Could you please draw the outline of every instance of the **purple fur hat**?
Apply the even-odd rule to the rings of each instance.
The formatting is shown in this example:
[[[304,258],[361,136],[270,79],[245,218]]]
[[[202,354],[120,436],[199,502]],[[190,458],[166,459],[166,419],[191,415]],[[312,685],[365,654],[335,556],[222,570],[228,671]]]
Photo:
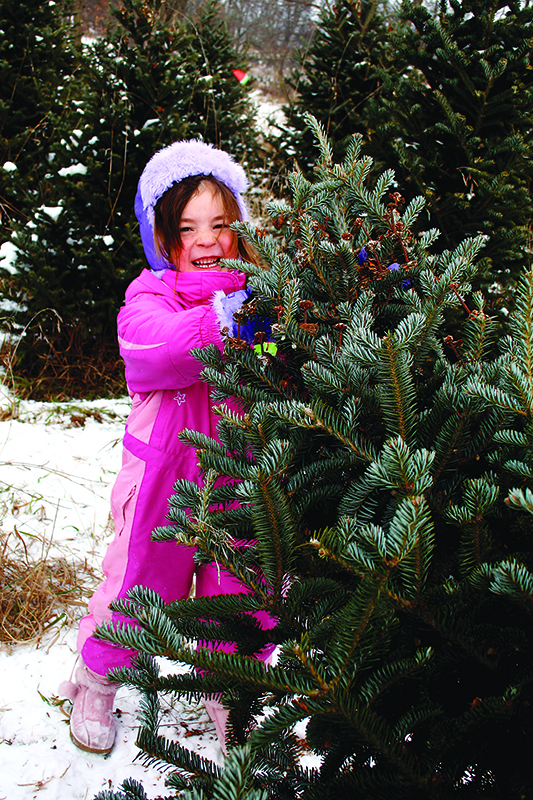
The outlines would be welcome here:
[[[147,164],[140,178],[135,203],[135,212],[140,225],[141,236],[146,256],[151,268],[156,272],[168,268],[169,264],[156,250],[154,242],[154,208],[160,198],[171,186],[187,177],[201,174],[214,176],[228,187],[236,198],[243,221],[248,217],[247,208],[241,195],[249,187],[244,169],[232,159],[229,154],[211,145],[198,140],[177,141],[156,153]]]

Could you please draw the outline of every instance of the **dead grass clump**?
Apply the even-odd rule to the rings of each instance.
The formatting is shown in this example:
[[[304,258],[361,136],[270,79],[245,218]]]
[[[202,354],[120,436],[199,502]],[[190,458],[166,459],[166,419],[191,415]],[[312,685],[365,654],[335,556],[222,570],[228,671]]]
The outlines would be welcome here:
[[[41,401],[45,400],[67,401],[73,398],[90,399],[105,397],[122,397],[126,392],[123,362],[119,354],[116,337],[93,336],[88,338],[81,325],[60,325],[60,321],[45,330],[39,326],[26,329],[22,335],[6,335],[0,347],[0,365],[3,369],[17,398]]]
[[[16,530],[11,533],[0,532],[0,644],[13,645],[32,642],[39,643],[42,636],[54,625],[70,625],[77,619],[76,609],[85,605],[93,587],[88,584],[94,584],[94,576],[87,564],[71,564],[64,557],[48,558],[45,552],[35,559],[30,556],[23,538]]]

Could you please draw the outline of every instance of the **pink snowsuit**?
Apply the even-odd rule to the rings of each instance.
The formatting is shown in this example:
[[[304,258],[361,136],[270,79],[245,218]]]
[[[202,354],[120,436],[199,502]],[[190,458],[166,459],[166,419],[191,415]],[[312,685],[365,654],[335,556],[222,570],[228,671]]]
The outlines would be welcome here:
[[[120,620],[120,615],[111,613],[108,607],[111,600],[124,597],[131,586],[140,585],[153,589],[167,602],[188,597],[194,573],[193,549],[170,542],[152,542],[151,533],[156,526],[167,524],[168,499],[178,477],[199,482],[199,470],[195,449],[178,440],[178,434],[186,427],[216,438],[217,417],[213,413],[209,386],[198,378],[203,366],[190,354],[191,349],[214,344],[222,351],[223,341],[217,316],[210,302],[217,289],[227,294],[243,288],[245,275],[235,272],[176,272],[168,269],[160,279],[147,269],[127,289],[125,304],[117,315],[120,350],[126,366],[126,379],[132,402],[123,443],[123,463],[112,492],[111,504],[116,536],[108,548],[103,564],[105,579],[89,602],[89,614],[79,623],[78,650],[87,667],[104,676],[113,667],[129,666],[134,652],[96,639],[92,636],[96,626],[109,619]],[[237,592],[242,586],[234,578],[210,565],[197,569],[197,596]],[[265,618],[265,628],[273,624]]]

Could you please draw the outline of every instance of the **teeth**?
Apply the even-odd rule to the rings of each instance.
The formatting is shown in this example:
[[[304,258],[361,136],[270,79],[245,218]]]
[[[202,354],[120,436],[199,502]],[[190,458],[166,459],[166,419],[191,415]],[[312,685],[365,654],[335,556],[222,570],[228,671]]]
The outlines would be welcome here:
[[[195,260],[192,262],[195,266],[200,267],[208,267],[213,265],[218,264],[220,258],[216,257],[215,258],[209,259]]]

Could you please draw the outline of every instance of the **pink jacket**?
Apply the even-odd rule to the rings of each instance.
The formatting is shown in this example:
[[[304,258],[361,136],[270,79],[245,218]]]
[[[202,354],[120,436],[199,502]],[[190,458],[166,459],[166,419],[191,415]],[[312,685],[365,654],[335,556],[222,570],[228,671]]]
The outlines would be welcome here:
[[[160,280],[147,269],[127,289],[125,304],[117,317],[120,348],[126,367],[126,377],[132,403],[123,444],[123,463],[111,494],[111,506],[115,527],[115,538],[108,547],[103,563],[105,579],[89,602],[89,613],[80,623],[78,649],[86,665],[103,676],[113,667],[128,666],[134,652],[108,644],[92,636],[95,628],[107,619],[123,619],[110,611],[109,604],[116,598],[124,597],[132,586],[140,585],[152,588],[167,602],[188,597],[196,570],[196,591],[199,596],[236,592],[242,589],[235,579],[209,564],[195,570],[193,548],[178,545],[174,542],[152,542],[151,534],[155,527],[167,524],[168,500],[179,477],[199,482],[199,469],[194,448],[180,441],[178,435],[186,427],[216,438],[217,417],[213,413],[209,386],[198,378],[203,367],[191,354],[191,349],[214,344],[222,350],[223,343],[216,314],[210,302],[216,290],[229,294],[244,287],[245,276],[240,273],[219,271],[177,273],[168,269]],[[265,628],[273,624],[264,616]]]
[[[146,269],[126,291],[126,301],[118,316],[118,331],[120,351],[125,363],[127,383],[132,400],[132,409],[127,425],[126,449],[131,436],[154,448],[153,458],[161,458],[160,452],[174,454],[184,450],[176,435],[185,428],[191,428],[215,437],[217,419],[211,411],[210,389],[198,378],[203,366],[191,354],[191,350],[213,344],[222,350],[223,342],[217,317],[210,303],[215,291],[221,290],[228,294],[244,287],[245,275],[233,272],[178,273],[167,269],[160,280]],[[187,448],[194,475],[197,471],[195,454],[193,448]]]

